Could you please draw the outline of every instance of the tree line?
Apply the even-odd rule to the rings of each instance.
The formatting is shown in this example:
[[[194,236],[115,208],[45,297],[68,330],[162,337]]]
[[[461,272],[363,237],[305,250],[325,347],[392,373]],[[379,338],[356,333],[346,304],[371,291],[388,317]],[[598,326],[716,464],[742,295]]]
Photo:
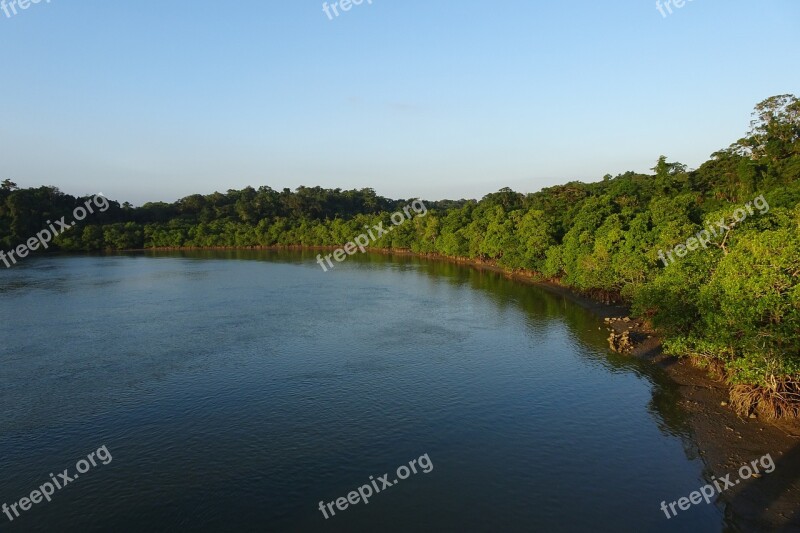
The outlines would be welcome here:
[[[800,206],[800,102],[794,95],[778,95],[756,105],[749,133],[727,148],[717,151],[696,170],[661,156],[649,174],[629,172],[594,183],[573,182],[525,195],[506,188],[477,200],[426,202],[429,212],[408,222],[375,242],[374,246],[490,262],[510,270],[524,270],[602,299],[627,303],[663,333],[667,351],[688,357],[724,377],[731,385],[733,403],[743,414],[756,410],[767,416],[800,416]],[[362,227],[376,225],[409,201],[383,198],[370,189],[348,190],[307,187],[277,191],[265,186],[205,195],[196,194],[171,203],[148,203],[140,207],[116,203],[54,240],[60,250],[83,251],[192,247],[340,246],[362,232]],[[7,179],[0,186],[0,248],[10,250],[89,198],[76,198],[51,187],[20,189]],[[719,239],[666,265],[658,252],[673,249],[717,220],[727,221]],[[738,221],[735,211],[762,194],[770,209]]]

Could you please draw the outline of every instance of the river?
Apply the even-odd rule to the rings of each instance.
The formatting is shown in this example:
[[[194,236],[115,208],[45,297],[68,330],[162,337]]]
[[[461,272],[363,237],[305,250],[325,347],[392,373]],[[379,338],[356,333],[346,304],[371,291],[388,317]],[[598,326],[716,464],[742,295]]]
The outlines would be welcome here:
[[[515,283],[498,274],[446,263],[374,254],[354,257],[324,273],[311,252],[244,251],[36,257],[0,274],[0,399],[0,501],[10,505],[103,446],[112,460],[98,463],[11,521],[0,513],[1,531],[506,531],[722,531],[724,518],[718,507],[701,503],[668,520],[660,506],[706,485],[675,387],[656,367],[609,352],[602,321],[577,305],[537,287]],[[337,508],[336,501],[371,485],[369,500]],[[397,468],[414,460],[417,472],[398,480]],[[391,487],[380,489],[376,481],[387,473]]]

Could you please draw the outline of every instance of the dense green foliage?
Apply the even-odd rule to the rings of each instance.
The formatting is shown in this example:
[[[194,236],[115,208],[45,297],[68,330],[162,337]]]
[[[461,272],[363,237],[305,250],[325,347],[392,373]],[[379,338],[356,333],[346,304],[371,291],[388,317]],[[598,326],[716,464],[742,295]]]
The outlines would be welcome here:
[[[528,269],[584,292],[626,302],[666,334],[668,349],[723,365],[731,382],[774,388],[776,382],[797,384],[800,366],[800,236],[800,102],[790,94],[767,99],[756,107],[750,133],[694,170],[660,157],[650,176],[631,172],[590,184],[575,182],[524,195],[505,188],[478,201],[428,202],[428,215],[414,218],[377,242],[375,246],[491,261],[509,269]],[[347,191],[300,187],[296,192],[262,188],[187,197],[171,204],[153,202],[137,208],[112,202],[112,206],[54,241],[63,250],[129,249],[133,248],[302,245],[342,245],[408,202],[379,197],[371,190]],[[0,189],[0,247],[8,249],[45,227],[45,221],[67,214],[82,202],[51,187],[19,190],[8,179]],[[731,228],[705,248],[701,247],[666,265],[658,257],[721,219]],[[762,194],[770,209],[763,214],[758,210],[733,225],[735,211]]]

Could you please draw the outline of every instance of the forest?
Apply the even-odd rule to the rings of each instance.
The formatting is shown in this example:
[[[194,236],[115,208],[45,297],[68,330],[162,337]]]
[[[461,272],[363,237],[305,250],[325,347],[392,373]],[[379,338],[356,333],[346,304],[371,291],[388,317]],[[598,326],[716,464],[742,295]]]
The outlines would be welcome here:
[[[414,218],[374,243],[378,248],[469,259],[495,264],[510,271],[526,271],[541,279],[555,281],[585,295],[629,305],[635,315],[648,320],[662,335],[666,352],[690,359],[730,384],[732,404],[743,416],[754,412],[770,418],[800,416],[800,104],[794,95],[777,95],[757,104],[748,133],[730,146],[716,152],[695,170],[661,155],[648,175],[629,172],[592,183],[573,182],[525,195],[506,188],[477,200],[426,202],[428,216]],[[348,190],[307,187],[279,191],[263,186],[206,195],[195,194],[171,203],[148,203],[140,207],[113,201],[106,212],[96,213],[55,239],[49,251],[85,252],[164,248],[319,246],[340,246],[362,232],[365,225],[388,223],[389,215],[410,200],[379,197],[373,189]],[[73,197],[52,186],[20,189],[10,178],[0,184],[0,249],[7,250],[25,241],[91,197]],[[690,239],[711,226],[717,234],[701,247]],[[758,197],[769,210],[751,208]],[[671,250],[672,262],[659,258]]]

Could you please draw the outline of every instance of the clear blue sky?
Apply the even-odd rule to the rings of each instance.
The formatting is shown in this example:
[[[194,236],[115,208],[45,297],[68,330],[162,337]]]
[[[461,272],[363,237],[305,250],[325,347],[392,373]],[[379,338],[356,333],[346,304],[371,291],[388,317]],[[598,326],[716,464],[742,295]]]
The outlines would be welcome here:
[[[10,178],[21,186],[49,184],[73,194],[97,193],[136,204],[246,186],[374,188],[387,197],[475,198],[508,185],[524,193],[571,180],[593,181],[628,170],[647,171],[661,153],[694,167],[746,133],[752,107],[766,97],[787,92],[800,95],[800,3],[796,0],[693,0],[664,19],[651,0],[510,0],[506,1],[372,0],[329,21],[317,0],[275,0],[129,2],[102,0],[44,0],[9,18],[0,11],[0,179]]]

